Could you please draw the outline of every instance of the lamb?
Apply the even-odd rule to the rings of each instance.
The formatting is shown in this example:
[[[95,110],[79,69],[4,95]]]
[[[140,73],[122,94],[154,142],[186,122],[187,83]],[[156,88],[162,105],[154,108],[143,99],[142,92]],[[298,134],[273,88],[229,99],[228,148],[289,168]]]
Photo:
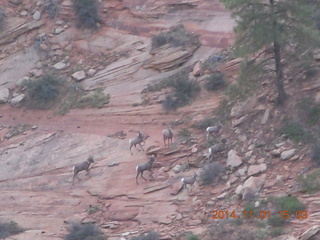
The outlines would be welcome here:
[[[222,127],[222,125],[219,121],[219,124],[214,126],[211,126],[207,127],[206,131],[207,133],[206,138],[209,139],[209,137],[212,133],[216,133],[215,134],[219,132]]]
[[[144,163],[142,163],[138,165],[137,165],[136,169],[137,173],[136,178],[136,183],[138,186],[138,179],[137,179],[140,174],[143,179],[147,181],[148,180],[143,177],[143,172],[147,170],[150,172],[150,176],[152,176],[152,167],[155,160],[156,162],[156,154],[152,154],[154,155],[150,156],[149,161]]]
[[[89,156],[87,160],[88,161],[81,162],[83,163],[78,163],[74,165],[73,170],[74,175],[73,176],[73,183],[74,185],[74,181],[75,177],[79,179],[80,181],[81,179],[76,175],[80,172],[84,170],[89,174],[89,168],[91,163],[94,163],[93,157],[91,156]]]
[[[166,139],[168,139],[168,145],[169,147],[169,143],[171,139],[171,143],[172,145],[173,132],[171,127],[169,126],[167,129],[163,130],[162,135],[163,133],[163,139],[165,147],[166,145]]]
[[[144,135],[141,131],[138,131],[138,136],[137,136],[133,138],[129,139],[129,149],[131,153],[132,156],[133,154],[131,150],[131,149],[134,145],[136,149],[137,148],[136,146],[138,143],[143,151],[144,151],[144,150],[141,144],[142,142],[145,143],[145,140],[149,137],[148,135]],[[137,150],[141,151],[142,150],[137,149]]]
[[[192,189],[197,177],[199,176],[197,174],[196,171],[192,177],[186,177],[181,179],[181,182],[183,182],[183,186],[185,189],[187,184],[191,185],[191,189]]]

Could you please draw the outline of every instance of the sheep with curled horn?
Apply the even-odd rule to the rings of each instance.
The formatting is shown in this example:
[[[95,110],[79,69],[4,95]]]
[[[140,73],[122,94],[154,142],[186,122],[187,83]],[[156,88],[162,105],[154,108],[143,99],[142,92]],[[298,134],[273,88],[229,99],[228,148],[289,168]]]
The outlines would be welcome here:
[[[78,180],[82,180],[77,176],[78,174],[78,173],[85,170],[89,176],[90,169],[89,168],[91,163],[94,163],[93,157],[91,156],[89,156],[87,160],[83,162],[75,164],[73,168],[73,175],[72,184],[74,184],[74,179],[77,178]]]
[[[213,134],[213,133],[216,134],[219,132],[222,127],[223,126],[221,122],[218,123],[218,124],[214,126],[210,126],[206,128],[206,133],[207,131],[206,138],[207,139],[209,139],[209,136]]]
[[[141,173],[141,178],[143,178],[146,182],[147,180],[147,179],[143,177],[143,172],[147,170],[149,171],[150,175],[151,178],[153,173],[152,169],[154,161],[156,161],[156,158],[157,154],[155,153],[149,157],[149,161],[144,163],[138,164],[136,167],[136,173],[137,171],[136,179],[136,183],[138,186],[138,177]]]
[[[141,144],[142,143],[144,143],[145,145],[145,140],[149,137],[148,135],[144,135],[141,131],[138,131],[138,136],[137,136],[133,138],[129,139],[129,149],[131,153],[132,156],[133,154],[131,150],[133,146],[139,151],[142,151],[140,150],[136,147],[137,143],[141,148],[143,152],[144,150]]]
[[[173,131],[171,127],[172,126],[168,126],[168,128],[162,131],[164,144],[166,147],[166,140],[168,140],[168,147],[170,143],[170,139],[171,141],[171,143],[172,145]]]

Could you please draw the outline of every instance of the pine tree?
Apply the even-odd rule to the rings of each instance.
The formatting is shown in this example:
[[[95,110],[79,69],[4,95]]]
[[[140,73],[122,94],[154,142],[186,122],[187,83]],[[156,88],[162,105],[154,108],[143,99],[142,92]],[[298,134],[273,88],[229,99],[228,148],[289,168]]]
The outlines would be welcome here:
[[[236,35],[235,48],[235,54],[241,57],[260,56],[267,48],[271,53],[271,58],[255,62],[255,64],[262,66],[269,64],[274,64],[275,74],[275,84],[278,94],[278,103],[281,104],[285,102],[287,95],[284,88],[283,78],[284,59],[288,60],[301,61],[306,59],[312,57],[312,50],[317,47],[320,47],[320,41],[319,32],[316,27],[316,22],[313,17],[319,7],[319,3],[313,0],[220,0],[231,12],[236,21],[236,25],[234,31]]]

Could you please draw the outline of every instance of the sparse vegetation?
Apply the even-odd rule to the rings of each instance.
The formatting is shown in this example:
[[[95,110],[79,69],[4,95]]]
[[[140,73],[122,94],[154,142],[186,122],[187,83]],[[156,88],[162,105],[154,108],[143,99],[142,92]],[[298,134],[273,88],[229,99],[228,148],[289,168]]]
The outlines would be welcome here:
[[[226,92],[225,92],[228,97],[230,102],[235,102],[238,100],[242,100],[248,98],[252,93],[255,89],[257,89],[258,84],[255,80],[259,72],[258,67],[257,67],[252,64],[247,62],[242,62],[240,68],[240,74],[238,75],[236,83],[232,84],[231,84],[227,87]]]
[[[206,79],[205,85],[206,89],[210,91],[214,91],[219,90],[227,85],[226,81],[224,79],[224,74],[220,73],[211,73]]]
[[[63,238],[66,240],[106,240],[107,238],[100,230],[97,226],[93,224],[89,224],[73,223],[68,229],[69,233]]]
[[[221,175],[225,170],[223,166],[221,164],[217,162],[213,162],[205,165],[201,168],[200,177],[199,175],[200,183],[203,185],[209,185],[213,183],[215,178]]]
[[[216,125],[217,120],[214,118],[207,118],[205,119],[204,119],[193,124],[191,127],[194,128],[201,130],[205,130],[207,127]]]
[[[77,27],[83,27],[87,28],[96,29],[97,28],[97,24],[101,22],[101,21],[98,15],[98,10],[99,6],[97,0],[73,0],[73,9],[77,17],[78,21]]]
[[[305,177],[304,175],[299,175],[297,179],[298,182],[300,186],[302,192],[311,193],[315,192],[320,191],[320,168],[319,168],[315,170],[310,174]]]
[[[183,128],[178,132],[178,136],[184,138],[190,138],[191,137],[191,133],[187,128]]]
[[[48,109],[52,107],[55,103],[61,91],[63,83],[63,81],[55,76],[50,74],[47,74],[40,78],[28,81],[25,83],[27,88],[27,106],[31,108],[44,109]]]
[[[8,139],[12,137],[20,134],[30,129],[31,127],[30,125],[24,124],[17,124],[19,125],[11,126],[10,125],[9,130],[7,134],[6,133],[6,138]]]
[[[58,113],[62,115],[68,112],[69,109],[76,108],[83,108],[88,107],[97,108],[101,108],[109,103],[110,98],[109,94],[105,95],[102,88],[100,88],[86,94],[85,92],[80,86],[73,84],[69,89],[67,95],[63,101],[63,102],[58,111]]]
[[[44,11],[46,11],[49,17],[49,18],[54,19],[56,18],[59,12],[59,8],[57,0],[45,0],[43,7]]]
[[[99,209],[100,209],[98,205],[90,205],[88,209],[89,210],[87,210],[89,215],[93,214],[99,211]]]
[[[244,226],[228,226],[230,222],[226,222],[228,223],[223,223],[215,225],[211,225],[208,230],[207,238],[205,239],[210,240],[228,239],[237,240],[256,240],[255,235],[253,231],[249,229]]]
[[[0,222],[0,239],[5,239],[10,236],[17,234],[24,231],[24,229],[19,226],[16,222],[12,221],[8,222]]]
[[[4,21],[5,15],[3,10],[1,8],[0,10],[0,30],[4,29],[3,28]]]
[[[110,96],[109,94],[105,95],[103,92],[103,89],[98,89],[94,91],[81,97],[77,102],[75,107],[79,108],[90,107],[101,108],[105,105],[109,103]]]
[[[312,140],[312,138],[311,134],[305,131],[302,125],[298,122],[293,121],[286,119],[285,119],[283,123],[283,124],[279,130],[280,135],[281,134],[284,134],[290,139],[296,142],[307,142],[311,140]]]
[[[297,105],[300,112],[300,116],[301,120],[310,126],[312,126],[318,123],[320,118],[320,105],[314,103],[314,101],[310,98],[304,98],[300,100]]]
[[[152,49],[154,49],[162,46],[166,44],[169,44],[174,47],[182,46],[184,47],[188,45],[191,46],[200,46],[201,44],[197,35],[187,32],[182,24],[180,24],[180,25],[172,27],[169,31],[160,33],[160,34],[153,36],[151,40],[152,42]]]
[[[168,81],[168,86],[174,89],[173,93],[167,95],[162,105],[164,109],[164,110],[168,111],[175,110],[179,107],[181,107],[191,103],[191,102],[195,97],[200,90],[200,88],[199,84],[195,81],[189,79],[188,74],[189,73],[187,69],[183,69],[185,70],[180,71],[171,77]]]
[[[158,240],[160,235],[158,235],[160,234],[154,231],[149,231],[151,232],[140,234],[139,236],[131,238],[131,240]]]
[[[280,217],[279,215],[279,211],[286,211],[290,215],[295,215],[297,211],[304,211],[306,208],[305,204],[301,202],[294,196],[288,196],[284,197],[269,197],[267,201],[273,205],[275,209],[274,214],[271,215],[270,219],[268,219],[268,224],[274,227],[276,227],[280,226],[285,223],[286,218],[284,217]]]
[[[320,165],[320,143],[318,142],[314,144],[311,149],[311,153],[310,155],[311,159],[315,164],[318,168]]]

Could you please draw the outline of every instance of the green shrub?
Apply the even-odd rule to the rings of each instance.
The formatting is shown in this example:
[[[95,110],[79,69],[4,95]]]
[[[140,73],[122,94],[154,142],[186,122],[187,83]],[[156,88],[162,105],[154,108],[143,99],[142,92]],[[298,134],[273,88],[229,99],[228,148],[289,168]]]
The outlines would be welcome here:
[[[20,227],[19,227],[17,223],[13,221],[9,221],[11,222],[0,222],[0,238],[3,239],[4,239],[12,235],[14,235],[24,231],[24,229]]]
[[[101,108],[105,105],[109,103],[110,96],[109,94],[105,95],[103,92],[103,89],[98,89],[88,94],[81,97],[77,102],[75,107],[80,108],[90,107]]]
[[[195,81],[189,79],[188,75],[188,71],[185,69],[172,76],[169,82],[168,81],[168,86],[172,88],[173,89],[173,93],[166,96],[166,98],[162,105],[163,105],[163,107],[166,111],[175,110],[176,108],[184,106],[191,103],[191,101],[195,98],[197,94],[200,90],[200,88],[199,84]]]
[[[215,178],[223,174],[225,170],[223,166],[219,163],[218,162],[215,162],[204,165],[201,169],[199,178],[200,180],[200,184],[205,185],[209,185],[213,183]]]
[[[184,239],[187,240],[200,240],[198,236],[193,234],[189,235]]]
[[[101,21],[98,15],[98,8],[99,8],[97,0],[73,0],[73,9],[78,20],[77,28],[78,27],[92,28],[96,29],[97,27],[97,23],[101,22]]]
[[[289,214],[295,214],[297,210],[298,211],[302,211],[306,209],[306,208],[305,204],[301,202],[294,196],[289,196],[285,197],[281,197],[276,199],[278,211],[288,211]]]
[[[150,231],[150,232],[142,234],[136,237],[131,238],[131,240],[158,240],[159,238],[159,233],[158,233],[154,231]]]
[[[194,128],[201,130],[205,130],[207,127],[216,125],[216,121],[217,122],[214,118],[208,118],[204,119],[193,124],[191,127]]]
[[[105,240],[107,239],[97,226],[93,224],[87,224],[73,223],[68,229],[69,233],[66,235],[64,239],[67,240]]]
[[[277,214],[271,215],[269,219],[268,220],[268,224],[273,227],[277,227],[281,226],[285,223],[285,219],[284,218],[280,218],[278,212]]]
[[[0,30],[4,29],[3,28],[4,21],[5,15],[3,10],[1,8],[0,10]]]
[[[271,228],[270,231],[270,236],[275,237],[279,236],[283,234],[284,234],[284,229],[281,227],[273,227],[275,228]]]
[[[313,172],[305,177],[306,176],[300,175],[298,176],[297,180],[301,189],[302,192],[312,193],[320,190],[320,169],[318,168]]]
[[[180,25],[172,27],[169,31],[165,32],[163,32],[157,35],[152,37],[151,42],[152,40],[152,49],[154,49],[162,46],[166,44],[169,44],[174,47],[190,45],[193,46],[199,46],[201,45],[198,36],[194,34],[187,32],[182,24],[180,24]]]
[[[320,143],[318,142],[314,144],[311,149],[311,153],[310,155],[311,159],[316,165],[318,168],[320,165]]]
[[[312,126],[318,123],[320,118],[320,105],[314,103],[313,99],[309,98],[303,98],[298,102],[297,107],[299,108],[300,114],[300,116],[299,114],[301,120],[306,123],[310,126]]]
[[[284,134],[290,139],[296,142],[306,142],[310,140],[311,140],[312,136],[307,132],[305,131],[303,127],[300,123],[291,121],[285,120],[283,125],[282,126],[279,130],[280,135],[281,134]]]
[[[226,86],[227,84],[225,80],[224,79],[224,74],[220,73],[212,73],[214,74],[210,74],[206,79],[205,86],[208,91],[215,91],[220,89]]]
[[[46,0],[44,3],[44,7],[43,5],[44,11],[46,11],[49,17],[49,18],[54,19],[56,18],[59,12],[59,8],[57,0]]]
[[[45,109],[47,109],[53,106],[59,95],[63,84],[62,80],[61,80],[56,77],[52,75],[44,75],[44,76],[38,79],[33,80],[26,82],[27,92],[27,105],[32,108]]]

